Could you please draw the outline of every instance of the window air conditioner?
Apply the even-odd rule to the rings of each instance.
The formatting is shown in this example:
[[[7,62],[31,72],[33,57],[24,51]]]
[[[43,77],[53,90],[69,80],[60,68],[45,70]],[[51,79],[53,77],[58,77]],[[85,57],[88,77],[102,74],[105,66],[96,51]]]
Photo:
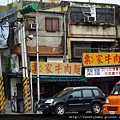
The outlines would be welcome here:
[[[95,20],[95,18],[91,16],[85,16],[84,18],[84,22],[94,22]]]
[[[31,23],[30,25],[29,23],[29,29],[35,30],[36,28],[36,24],[35,23]]]

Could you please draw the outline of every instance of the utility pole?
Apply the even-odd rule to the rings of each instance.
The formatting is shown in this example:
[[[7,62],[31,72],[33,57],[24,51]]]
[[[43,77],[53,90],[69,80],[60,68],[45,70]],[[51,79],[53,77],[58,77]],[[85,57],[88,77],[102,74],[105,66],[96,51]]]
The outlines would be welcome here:
[[[38,96],[36,97],[39,99],[37,99],[39,103],[40,97],[40,78],[39,74],[40,74],[39,61],[39,46],[38,33],[38,12],[39,6],[42,1],[43,0],[40,0],[40,1],[37,8],[36,13],[36,45],[37,59],[37,84],[38,94],[37,92]]]
[[[29,86],[33,84],[30,82],[32,82],[31,78],[32,80],[31,75],[29,80],[28,75],[28,68],[27,61],[28,63],[27,58],[26,44],[25,41],[26,43],[25,38],[25,32],[24,25],[23,25],[22,29],[23,33],[22,31],[23,35],[23,42],[22,40],[23,44],[21,45],[23,45],[22,49],[23,48],[24,55],[25,55],[23,59],[24,59],[23,62],[24,67],[23,65],[24,68],[22,69],[25,69],[25,74],[22,74],[26,76],[23,76],[23,81],[22,79],[23,83],[23,88],[24,86],[23,91],[24,95],[25,103],[24,107],[26,112],[34,111],[33,110],[33,100],[32,96],[33,98],[32,93],[32,85],[31,87]],[[32,12],[36,10],[38,6],[38,4],[33,3],[27,6],[24,6],[20,11],[21,14],[24,15],[28,13]],[[31,94],[30,92],[31,89]],[[31,101],[30,99],[31,97]]]

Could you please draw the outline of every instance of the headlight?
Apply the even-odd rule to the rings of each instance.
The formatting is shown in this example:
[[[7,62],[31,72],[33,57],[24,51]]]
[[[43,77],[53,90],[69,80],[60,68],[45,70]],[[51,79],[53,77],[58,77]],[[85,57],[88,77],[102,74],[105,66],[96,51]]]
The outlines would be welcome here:
[[[110,100],[106,99],[106,103],[109,103],[109,101]]]
[[[53,103],[54,100],[53,99],[49,99],[44,102],[46,103]]]

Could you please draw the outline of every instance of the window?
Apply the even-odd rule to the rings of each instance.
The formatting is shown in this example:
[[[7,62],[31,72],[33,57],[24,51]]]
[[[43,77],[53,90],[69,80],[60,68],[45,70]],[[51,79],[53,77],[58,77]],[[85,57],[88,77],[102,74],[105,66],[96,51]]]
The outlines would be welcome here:
[[[70,89],[66,89],[64,90],[59,92],[59,93],[54,96],[55,97],[61,97],[65,95],[71,91]]]
[[[76,22],[77,21],[84,22],[84,14],[82,13],[89,13],[90,12],[90,8],[88,7],[72,7],[70,8],[71,12],[71,16],[70,14],[71,18],[71,22]]]
[[[73,42],[71,46],[72,46],[71,50],[72,48],[72,56],[75,58],[81,58],[84,52],[85,53],[90,53],[91,51],[91,44],[89,43],[83,43]]]
[[[81,91],[74,91],[71,95],[75,98],[80,98],[81,96]]]
[[[92,97],[92,91],[90,90],[83,90],[83,97]]]
[[[105,22],[114,24],[114,9],[112,8],[96,8],[96,20],[102,23],[106,23]]]
[[[99,96],[99,91],[97,90],[93,90],[93,92],[95,96]]]
[[[59,31],[59,20],[60,19],[56,18],[51,17],[53,18],[47,18],[46,16],[45,21],[45,25],[46,31],[52,32]]]

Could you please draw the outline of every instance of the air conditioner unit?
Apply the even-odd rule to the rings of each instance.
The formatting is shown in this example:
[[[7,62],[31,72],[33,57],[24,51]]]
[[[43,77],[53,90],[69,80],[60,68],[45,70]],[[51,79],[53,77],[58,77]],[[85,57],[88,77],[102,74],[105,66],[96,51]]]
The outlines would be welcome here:
[[[84,22],[95,22],[95,18],[91,16],[85,16],[84,18]]]
[[[35,23],[31,23],[30,25],[29,23],[29,29],[36,30],[36,24]]]

